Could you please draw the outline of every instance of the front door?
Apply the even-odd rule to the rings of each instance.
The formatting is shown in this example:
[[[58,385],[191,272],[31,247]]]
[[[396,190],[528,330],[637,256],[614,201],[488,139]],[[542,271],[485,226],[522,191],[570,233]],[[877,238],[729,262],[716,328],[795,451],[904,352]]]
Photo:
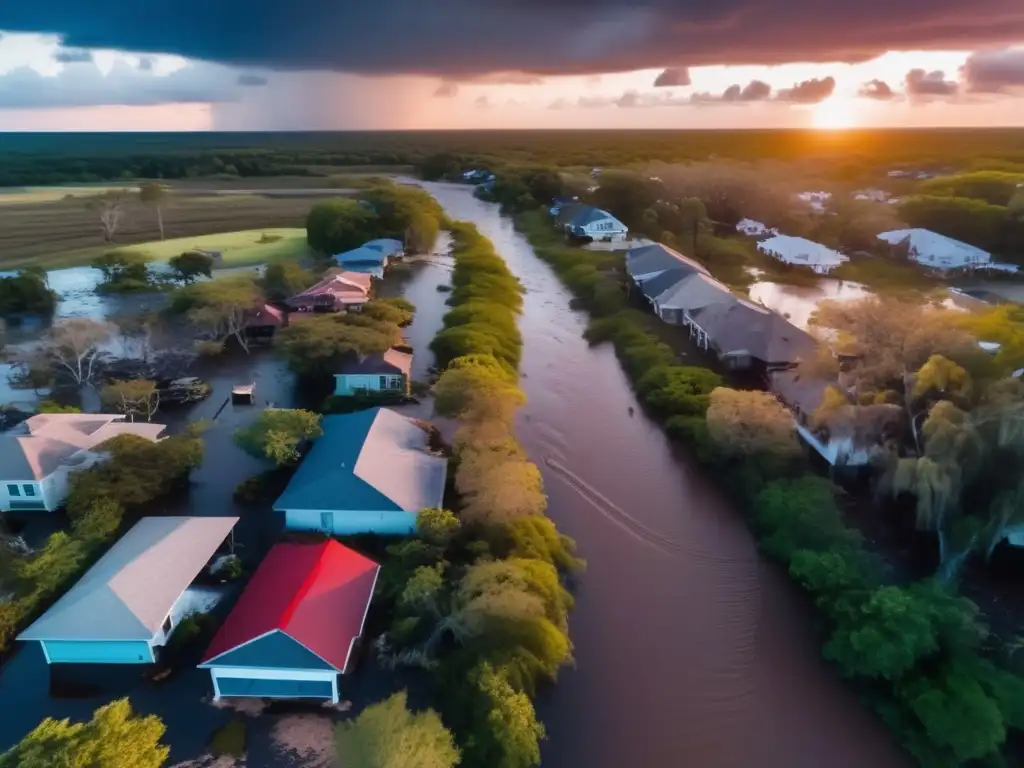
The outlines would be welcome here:
[[[320,517],[320,526],[322,531],[330,533],[333,533],[334,529],[334,512],[321,512]]]

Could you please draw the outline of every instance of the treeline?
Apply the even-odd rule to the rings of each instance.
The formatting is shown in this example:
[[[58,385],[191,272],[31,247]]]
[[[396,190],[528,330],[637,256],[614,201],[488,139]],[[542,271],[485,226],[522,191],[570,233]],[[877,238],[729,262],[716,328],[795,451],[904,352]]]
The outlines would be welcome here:
[[[850,680],[922,766],[999,765],[1012,733],[1024,729],[1024,680],[1007,670],[1008,659],[973,603],[933,578],[907,583],[897,580],[883,561],[868,550],[861,535],[845,523],[837,503],[838,490],[827,480],[812,473],[795,442],[791,418],[770,394],[726,390],[712,371],[682,365],[652,330],[652,316],[628,308],[618,274],[602,269],[594,254],[566,247],[541,218],[527,214],[517,219],[541,258],[550,263],[593,317],[586,336],[594,343],[611,341],[646,410],[731,492],[748,517],[765,554],[781,563],[814,601],[821,614],[825,630],[823,654]],[[932,436],[955,442],[959,439],[948,430],[936,430]]]
[[[964,130],[872,130],[836,132],[787,130],[739,131],[486,131],[186,134],[9,134],[0,150],[0,186],[96,182],[127,178],[183,178],[221,174],[251,176],[322,173],[317,167],[338,166],[437,165],[436,156],[447,158],[447,171],[459,171],[482,166],[539,165],[563,167],[621,167],[655,162],[681,163],[719,158],[750,160],[765,158],[827,164],[830,178],[856,180],[897,168],[942,172],[958,168],[1024,171],[1024,140],[1014,129]]]
[[[540,742],[545,732],[534,711],[532,699],[572,659],[567,620],[573,602],[562,578],[581,567],[571,540],[559,534],[545,513],[546,503],[540,472],[516,441],[512,422],[525,397],[516,382],[521,339],[515,322],[522,303],[522,288],[488,241],[473,226],[453,224],[455,263],[450,311],[434,345],[443,372],[435,385],[437,413],[460,420],[454,442],[453,479],[457,510],[424,510],[418,516],[416,536],[390,548],[379,579],[378,598],[394,615],[382,649],[390,662],[431,668],[438,686],[437,702],[446,725],[453,731],[461,756],[447,748],[442,738],[430,765],[525,768],[540,764]],[[397,709],[402,703],[385,702],[384,710]]]

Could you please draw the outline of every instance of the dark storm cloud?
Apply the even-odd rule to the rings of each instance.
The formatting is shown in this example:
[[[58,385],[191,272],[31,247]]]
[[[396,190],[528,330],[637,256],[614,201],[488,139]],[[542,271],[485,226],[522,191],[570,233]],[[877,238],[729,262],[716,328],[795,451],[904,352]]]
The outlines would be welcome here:
[[[654,87],[673,87],[688,86],[692,83],[688,68],[684,67],[674,67],[666,69],[659,74],[654,81]]]
[[[891,49],[959,50],[1009,45],[1024,38],[1024,4],[1019,0],[986,0],[970,3],[959,0],[864,0],[853,4],[815,0],[595,0],[584,3],[579,0],[376,0],[372,4],[331,0],[250,0],[241,13],[234,3],[205,0],[155,0],[133,3],[114,0],[9,0],[0,4],[0,30],[59,34],[69,47],[110,48],[147,53],[169,53],[221,63],[282,69],[326,69],[370,74],[416,73],[463,79],[490,72],[523,71],[538,74],[576,74],[674,66],[864,60]]]
[[[1024,88],[1024,47],[976,52],[968,58],[961,70],[961,75],[969,92],[996,93],[1013,89]]]
[[[909,71],[906,76],[904,83],[907,94],[913,97],[949,97],[956,96],[959,90],[959,84],[954,81],[946,80],[945,73],[939,70],[928,72],[923,69],[917,68]]]
[[[780,89],[775,97],[779,100],[795,104],[815,104],[825,100],[834,92],[836,83],[833,77],[829,76],[821,79],[811,79],[795,84],[792,88]]]
[[[238,76],[237,81],[237,85],[245,87],[262,87],[267,85],[269,81],[266,77],[254,74],[244,73]]]
[[[66,64],[79,63],[88,63],[93,61],[93,55],[90,51],[84,50],[78,50],[62,48],[53,53],[53,59],[58,62]]]
[[[459,87],[457,83],[449,81],[443,81],[434,92],[434,96],[438,98],[452,98],[458,95]]]
[[[875,79],[865,83],[859,88],[858,93],[859,97],[882,101],[894,99],[897,95],[890,86],[885,82],[879,79]]]
[[[152,57],[141,57],[138,64],[138,69],[142,71],[152,71],[155,62]]]

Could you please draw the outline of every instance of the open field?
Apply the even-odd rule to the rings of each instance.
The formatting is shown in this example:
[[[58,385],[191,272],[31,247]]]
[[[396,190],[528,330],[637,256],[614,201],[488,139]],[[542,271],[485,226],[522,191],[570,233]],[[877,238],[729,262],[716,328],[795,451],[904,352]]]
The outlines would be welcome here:
[[[257,229],[156,241],[121,247],[114,250],[127,250],[146,253],[156,261],[165,261],[185,251],[196,249],[221,252],[224,267],[233,267],[264,263],[277,258],[301,259],[310,253],[306,240],[305,228],[272,228],[268,229]]]
[[[83,201],[91,197],[111,191],[138,191],[137,183],[127,183],[123,185],[108,184],[96,185],[63,185],[52,187],[20,187],[0,188],[0,206],[11,205],[27,205],[73,199]]]
[[[160,243],[156,212],[136,199],[127,201],[121,224],[112,243],[104,243],[97,213],[88,210],[83,199],[52,198],[28,189],[21,194],[35,195],[30,202],[0,204],[0,268],[9,269],[27,266],[59,267],[86,264],[98,255],[115,248],[142,244],[163,260],[192,247],[201,247],[237,253],[224,259],[234,265],[262,261],[269,257],[299,253],[295,232],[301,232],[301,252],[305,253],[304,231],[291,229],[304,226],[306,215],[313,204],[327,195],[350,194],[346,190],[325,188],[304,194],[289,187],[296,179],[265,179],[267,189],[273,186],[280,196],[242,185],[254,181],[246,178],[234,187],[243,193],[219,196],[214,194],[223,187],[174,185],[171,197],[162,207],[167,242]],[[283,228],[289,232],[284,241],[260,246],[257,251],[249,251],[264,231],[269,233]],[[202,244],[206,236],[229,233],[228,245]],[[244,231],[244,242],[236,246],[230,238]]]

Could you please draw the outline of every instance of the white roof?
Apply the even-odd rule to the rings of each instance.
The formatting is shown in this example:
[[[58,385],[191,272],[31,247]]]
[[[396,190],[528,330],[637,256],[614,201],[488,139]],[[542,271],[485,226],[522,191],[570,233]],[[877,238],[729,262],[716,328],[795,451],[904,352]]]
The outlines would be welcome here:
[[[878,238],[892,245],[908,242],[912,256],[932,256],[940,260],[947,259],[954,263],[963,264],[989,261],[991,256],[987,251],[929,230],[921,228],[911,228],[879,233]]]
[[[848,257],[821,244],[799,237],[784,235],[778,235],[757,243],[757,248],[764,253],[775,257],[787,263],[798,265],[828,265],[837,266],[848,261]]]
[[[7,480],[43,479],[78,452],[90,449],[118,435],[133,434],[155,442],[165,429],[165,425],[139,422],[125,422],[122,414],[49,414],[33,415],[16,429],[0,437],[0,478]]]
[[[174,604],[209,561],[237,521],[238,517],[145,517],[133,526],[66,594],[19,636],[18,640],[128,640],[149,641],[160,628]]]
[[[737,231],[752,235],[771,234],[778,234],[777,230],[768,226],[761,222],[747,218],[745,218],[737,223],[736,227]]]

